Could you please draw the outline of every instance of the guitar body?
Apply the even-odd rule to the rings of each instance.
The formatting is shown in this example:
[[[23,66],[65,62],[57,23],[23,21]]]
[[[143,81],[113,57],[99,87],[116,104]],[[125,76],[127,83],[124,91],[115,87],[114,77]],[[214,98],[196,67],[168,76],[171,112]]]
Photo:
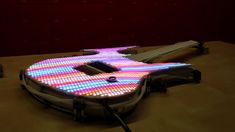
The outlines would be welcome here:
[[[125,113],[132,109],[139,101],[147,90],[148,84],[147,85],[148,79],[151,75],[155,75],[163,71],[176,70],[178,69],[182,71],[186,68],[189,72],[193,71],[190,64],[182,63],[154,63],[150,64],[127,58],[131,55],[119,53],[121,50],[125,50],[129,48],[133,48],[134,46],[128,47],[109,48],[101,49],[94,49],[84,50],[87,51],[94,52],[94,54],[80,56],[46,59],[31,65],[28,68],[21,72],[21,78],[23,86],[35,97],[41,101],[50,105],[56,108],[62,109],[67,112],[73,113],[77,116],[85,116],[94,115],[103,116],[107,114],[100,103],[105,102],[108,104],[119,113]]]

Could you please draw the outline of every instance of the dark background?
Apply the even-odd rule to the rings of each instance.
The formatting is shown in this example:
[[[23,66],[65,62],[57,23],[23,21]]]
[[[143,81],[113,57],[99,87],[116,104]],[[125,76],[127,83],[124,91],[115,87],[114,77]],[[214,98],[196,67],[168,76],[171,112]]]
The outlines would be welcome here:
[[[235,20],[234,9],[235,3],[231,0],[1,0],[0,7],[0,56],[22,55],[61,52],[76,51],[85,48],[92,48],[109,47],[131,45],[137,45],[144,46],[162,44],[170,44],[178,41],[182,41],[192,39],[202,41],[219,40],[231,42],[235,42]]]

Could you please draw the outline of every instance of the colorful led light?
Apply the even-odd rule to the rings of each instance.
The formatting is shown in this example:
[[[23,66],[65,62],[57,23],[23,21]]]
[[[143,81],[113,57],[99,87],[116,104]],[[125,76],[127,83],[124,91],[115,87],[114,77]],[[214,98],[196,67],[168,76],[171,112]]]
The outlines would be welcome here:
[[[142,77],[154,71],[176,67],[188,66],[190,64],[180,63],[164,63],[148,64],[141,62],[134,61],[127,58],[125,54],[121,54],[116,51],[127,49],[135,46],[128,47],[109,48],[101,49],[89,49],[85,51],[94,51],[98,53],[94,55],[79,56],[49,59],[36,63],[32,65],[26,70],[26,74],[42,83],[47,85],[52,88],[59,89],[67,93],[84,96],[109,97],[123,95],[132,92],[136,90]],[[92,76],[86,74],[73,68],[85,64],[92,61],[101,61],[105,63],[113,66],[119,69],[119,71],[110,73],[103,73]],[[111,76],[116,76],[117,82],[110,83],[106,80]]]

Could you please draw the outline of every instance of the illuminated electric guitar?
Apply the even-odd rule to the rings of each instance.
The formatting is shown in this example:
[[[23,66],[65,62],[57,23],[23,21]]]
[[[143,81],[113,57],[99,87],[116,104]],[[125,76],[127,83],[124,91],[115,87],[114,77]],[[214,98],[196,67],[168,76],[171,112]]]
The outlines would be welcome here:
[[[137,54],[122,54],[122,51],[130,48],[134,48],[135,46],[113,48],[97,49],[89,49],[83,51],[89,51],[93,53],[88,55],[68,57],[47,59],[33,64],[23,71],[20,74],[23,86],[35,97],[42,102],[47,104],[53,107],[67,112],[74,113],[76,118],[92,115],[108,115],[106,108],[111,108],[118,113],[124,113],[132,109],[140,100],[147,91],[149,91],[149,81],[151,77],[156,77],[163,74],[173,74],[175,75],[180,74],[185,77],[193,78],[195,79],[194,69],[192,69],[190,64],[182,63],[148,63],[164,55],[186,48],[193,47],[202,47],[197,41],[185,41],[187,42],[182,42],[172,45]],[[196,79],[200,80],[199,75]]]

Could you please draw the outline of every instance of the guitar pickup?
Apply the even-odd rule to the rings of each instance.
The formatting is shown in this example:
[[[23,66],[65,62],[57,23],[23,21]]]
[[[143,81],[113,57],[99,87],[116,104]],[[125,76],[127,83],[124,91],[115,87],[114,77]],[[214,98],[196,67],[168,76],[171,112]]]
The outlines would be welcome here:
[[[114,72],[119,71],[117,68],[103,62],[99,61],[92,61],[94,62],[87,63],[87,64],[75,67],[73,68],[75,69],[82,72],[86,73],[88,75],[96,75],[102,73],[110,73]]]

